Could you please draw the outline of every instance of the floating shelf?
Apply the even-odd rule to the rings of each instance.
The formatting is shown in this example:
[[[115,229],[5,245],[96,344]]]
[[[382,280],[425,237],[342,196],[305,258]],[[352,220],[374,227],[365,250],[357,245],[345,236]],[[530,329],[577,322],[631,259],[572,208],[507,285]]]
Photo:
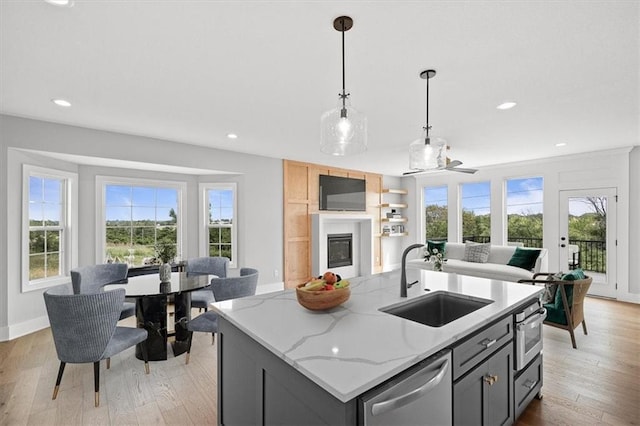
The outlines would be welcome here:
[[[408,234],[407,232],[404,232],[400,233],[383,233],[379,236],[384,237],[399,237],[408,236]]]
[[[386,207],[389,208],[406,208],[409,206],[405,203],[383,203],[379,205],[384,208]]]
[[[382,193],[387,193],[398,194],[407,195],[408,193],[408,191],[404,189],[390,189],[386,188],[382,190]]]
[[[409,220],[406,218],[381,218],[381,222],[392,223],[405,223]]]

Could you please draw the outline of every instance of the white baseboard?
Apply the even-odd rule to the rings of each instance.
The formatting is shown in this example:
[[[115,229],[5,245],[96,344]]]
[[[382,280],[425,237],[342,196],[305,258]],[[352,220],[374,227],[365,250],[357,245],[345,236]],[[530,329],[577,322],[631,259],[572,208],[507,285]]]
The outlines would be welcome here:
[[[40,330],[49,327],[49,321],[47,316],[43,316],[7,327],[0,328],[0,341],[6,341],[15,339]]]

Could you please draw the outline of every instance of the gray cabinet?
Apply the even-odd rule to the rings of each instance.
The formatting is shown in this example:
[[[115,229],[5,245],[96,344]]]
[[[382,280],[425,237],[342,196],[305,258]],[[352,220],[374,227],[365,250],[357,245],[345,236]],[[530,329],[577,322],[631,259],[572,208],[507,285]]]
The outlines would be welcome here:
[[[514,388],[515,406],[515,418],[517,419],[533,399],[535,397],[541,398],[541,392],[543,376],[542,367],[542,354],[539,354],[532,362],[530,365],[525,368],[515,380]]]
[[[357,412],[355,399],[347,403],[343,403],[334,397],[224,319],[219,316],[218,359],[218,424],[237,425],[277,424],[282,425],[355,425]]]
[[[464,376],[454,383],[453,398],[453,425],[496,425],[511,424],[513,420],[513,375],[512,371],[513,359],[513,344],[511,341],[490,357],[471,370]]]

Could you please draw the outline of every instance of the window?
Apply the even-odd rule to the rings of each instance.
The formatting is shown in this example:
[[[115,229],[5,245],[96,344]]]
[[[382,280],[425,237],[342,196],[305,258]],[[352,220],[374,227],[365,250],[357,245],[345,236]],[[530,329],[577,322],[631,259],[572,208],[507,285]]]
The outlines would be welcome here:
[[[200,210],[205,212],[201,222],[204,224],[202,238],[204,249],[203,255],[207,256],[221,256],[230,258],[230,266],[237,266],[237,230],[236,183],[227,183],[225,184],[201,184],[201,191],[204,208]]]
[[[98,178],[98,183],[101,187],[104,201],[101,211],[103,216],[101,229],[103,230],[101,256],[98,262],[118,262],[127,263],[131,266],[141,266],[155,263],[156,247],[163,244],[175,245],[179,257],[181,252],[181,216],[182,208],[181,203],[184,184],[169,182],[150,182],[142,180],[118,180]]]
[[[490,200],[490,182],[479,182],[477,183],[467,183],[461,184],[462,227],[463,237],[463,241],[490,242],[490,225],[491,221]]]
[[[534,178],[511,179],[506,181],[507,234],[509,243],[521,243],[528,247],[542,247],[543,237],[543,181],[542,177],[532,177]]]
[[[446,241],[448,236],[448,194],[447,185],[435,187],[427,187],[423,188],[424,211],[425,217],[425,240],[439,240]]]
[[[23,248],[22,291],[29,291],[48,287],[66,282],[68,273],[75,261],[76,241],[71,232],[77,222],[77,201],[72,209],[70,200],[76,200],[75,191],[77,191],[77,174],[25,165],[23,171]]]

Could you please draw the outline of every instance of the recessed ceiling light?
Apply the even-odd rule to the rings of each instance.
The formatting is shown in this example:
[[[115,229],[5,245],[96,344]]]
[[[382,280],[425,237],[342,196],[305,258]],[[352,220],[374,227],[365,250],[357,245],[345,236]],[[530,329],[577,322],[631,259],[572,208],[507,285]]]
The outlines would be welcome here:
[[[70,107],[71,105],[72,104],[68,101],[64,99],[52,99],[51,101],[55,104],[62,107]]]
[[[558,147],[562,147],[567,145],[567,143],[563,142],[559,142],[561,143],[556,143],[555,146]]]
[[[53,5],[58,6],[69,7],[73,6],[73,0],[43,0],[46,2]]]
[[[510,102],[505,102],[497,106],[496,108],[501,110],[505,110],[510,109],[516,106],[517,105],[516,102],[508,101]]]
[[[228,133],[227,136],[227,138],[232,139],[237,139],[238,137],[238,135],[234,133]]]

